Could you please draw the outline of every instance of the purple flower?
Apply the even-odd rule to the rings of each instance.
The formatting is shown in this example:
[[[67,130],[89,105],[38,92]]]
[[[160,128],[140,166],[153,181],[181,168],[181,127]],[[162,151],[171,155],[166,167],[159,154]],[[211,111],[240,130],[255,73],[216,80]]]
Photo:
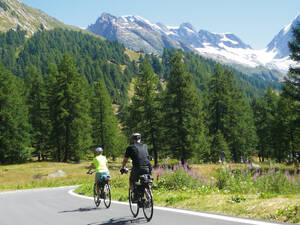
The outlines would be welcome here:
[[[178,165],[174,165],[173,170],[177,170],[179,168]]]
[[[256,181],[259,175],[259,173],[257,171],[253,176],[254,181]]]
[[[289,175],[289,171],[287,169],[285,172],[286,175]]]
[[[198,179],[200,179],[200,175],[196,170],[195,172],[195,177]]]

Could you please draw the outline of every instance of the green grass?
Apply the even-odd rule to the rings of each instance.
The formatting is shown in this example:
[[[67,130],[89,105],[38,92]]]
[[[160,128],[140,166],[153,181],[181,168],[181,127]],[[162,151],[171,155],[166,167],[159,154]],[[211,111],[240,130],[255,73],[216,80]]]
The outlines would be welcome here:
[[[241,187],[229,189],[227,185],[222,189],[217,188],[216,184],[218,180],[217,176],[218,170],[222,166],[213,164],[203,164],[199,165],[193,165],[193,174],[181,168],[183,174],[179,174],[180,168],[176,172],[164,169],[154,171],[153,176],[155,178],[153,186],[154,202],[155,205],[200,211],[240,217],[258,219],[286,222],[300,223],[299,213],[300,199],[300,192],[294,189],[285,189],[284,193],[268,192],[267,190],[241,191]],[[86,173],[89,162],[84,162],[79,164],[65,163],[39,162],[14,165],[0,166],[0,191],[47,187],[53,187],[71,185],[82,185],[75,190],[76,193],[93,196],[93,188],[94,176],[88,176]],[[111,183],[112,199],[122,201],[128,201],[128,183],[129,175],[120,175],[119,168],[121,164],[120,160],[113,163],[108,163],[112,177]],[[53,173],[58,170],[63,170],[67,175],[67,177],[55,178],[48,178],[47,175]],[[247,165],[234,164],[232,167],[234,171],[240,171],[247,168]],[[246,177],[244,181],[236,175],[238,179],[231,181],[249,184]],[[283,172],[287,167],[280,165]],[[231,185],[239,185],[233,183]]]

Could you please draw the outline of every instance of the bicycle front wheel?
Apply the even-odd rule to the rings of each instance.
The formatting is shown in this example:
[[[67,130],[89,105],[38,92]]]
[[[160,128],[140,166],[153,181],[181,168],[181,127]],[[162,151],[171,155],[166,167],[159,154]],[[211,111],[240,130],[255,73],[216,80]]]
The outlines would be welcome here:
[[[109,208],[111,204],[111,192],[110,185],[107,183],[106,183],[103,188],[103,195],[104,203],[107,209],[108,208]]]
[[[130,187],[129,190],[129,202],[131,213],[133,214],[134,218],[136,218],[139,212],[139,207],[137,203],[134,203],[132,202],[134,198],[134,192],[130,190]]]
[[[98,186],[95,182],[94,187],[94,201],[97,208],[100,204],[101,202],[101,201],[99,193],[100,192],[96,189],[98,189]]]
[[[153,215],[153,198],[152,194],[151,187],[145,187],[144,191],[143,206],[143,211],[144,215],[148,222],[152,219]]]

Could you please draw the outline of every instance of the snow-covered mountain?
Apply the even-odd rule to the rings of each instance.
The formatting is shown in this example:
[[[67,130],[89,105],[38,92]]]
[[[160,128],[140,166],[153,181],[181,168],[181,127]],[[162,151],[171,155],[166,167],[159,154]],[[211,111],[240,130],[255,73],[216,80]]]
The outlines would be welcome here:
[[[107,13],[103,13],[96,22],[95,24],[90,25],[87,29],[92,32],[110,39],[117,40],[123,43],[126,47],[134,50],[138,50],[142,49],[148,53],[162,54],[164,48],[179,48],[188,51],[193,51],[208,58],[212,58],[216,60],[239,68],[266,69],[280,71],[281,76],[285,74],[289,67],[293,63],[289,58],[288,42],[292,40],[292,28],[296,23],[300,21],[300,15],[292,22],[280,31],[265,49],[257,50],[252,49],[250,45],[245,44],[242,40],[232,33],[226,33],[220,34],[214,33],[204,30],[196,31],[194,27],[189,23],[183,23],[177,27],[166,26],[161,23],[154,24],[147,20],[139,16],[126,16],[116,17]],[[271,79],[280,79],[283,77],[275,77],[268,77]]]
[[[143,50],[148,53],[162,54],[164,48],[175,48],[182,49],[188,51],[192,51],[192,48],[187,45],[174,40],[166,35],[161,34],[161,29],[158,25],[152,24],[149,21],[138,16],[126,16],[116,17],[107,13],[103,13],[97,20],[95,24],[88,26],[87,30],[111,40],[117,40],[125,45],[127,48],[135,50]]]
[[[293,37],[292,28],[296,26],[300,21],[300,15],[298,15],[292,22],[284,27],[274,38],[267,46],[266,52],[271,52],[274,54],[274,58],[277,59],[281,59],[289,56],[290,52],[289,53],[288,42],[290,42],[291,41]]]

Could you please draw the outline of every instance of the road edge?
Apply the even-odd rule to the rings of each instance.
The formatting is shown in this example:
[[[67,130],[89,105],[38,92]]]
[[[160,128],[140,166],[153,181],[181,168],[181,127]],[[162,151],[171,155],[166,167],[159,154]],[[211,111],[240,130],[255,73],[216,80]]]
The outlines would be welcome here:
[[[154,206],[154,209],[165,211],[174,212],[178,213],[185,214],[202,217],[214,219],[223,220],[231,222],[235,222],[247,224],[260,225],[274,225],[283,224],[281,223],[276,223],[268,222],[264,221],[254,220],[243,218],[234,217],[221,215],[207,213],[192,211],[181,209],[170,208],[158,206]],[[78,194],[73,191],[76,189],[72,189],[68,191],[70,195],[81,198],[91,200],[93,200],[93,197],[91,197],[83,195]],[[129,203],[128,202],[124,202],[112,200],[112,203],[116,204],[125,205],[129,205]]]

